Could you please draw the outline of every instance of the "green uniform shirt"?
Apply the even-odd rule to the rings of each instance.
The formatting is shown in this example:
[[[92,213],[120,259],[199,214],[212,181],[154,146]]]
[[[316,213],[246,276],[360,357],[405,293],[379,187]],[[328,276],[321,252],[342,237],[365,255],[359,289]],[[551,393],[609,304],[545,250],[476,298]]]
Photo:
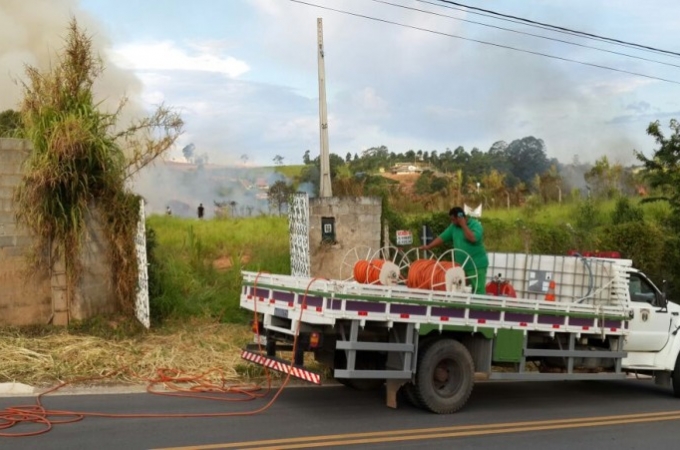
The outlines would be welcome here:
[[[469,254],[471,258],[476,266],[477,270],[488,268],[488,257],[483,242],[483,229],[481,223],[477,220],[473,218],[468,218],[467,222],[468,226],[473,233],[476,239],[475,243],[469,242],[465,237],[463,229],[453,224],[449,225],[439,236],[444,242],[450,244],[455,249],[459,249]],[[459,252],[454,252],[455,262],[462,265],[467,257],[466,255]],[[466,273],[474,272],[474,266],[468,261],[463,268]]]

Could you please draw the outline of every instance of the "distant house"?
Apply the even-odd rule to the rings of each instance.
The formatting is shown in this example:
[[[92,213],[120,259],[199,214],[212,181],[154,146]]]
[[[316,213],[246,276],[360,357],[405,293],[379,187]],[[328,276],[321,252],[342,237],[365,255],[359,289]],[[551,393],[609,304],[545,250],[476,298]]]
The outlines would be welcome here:
[[[267,191],[269,190],[269,186],[267,182],[264,178],[258,178],[255,183],[257,188],[262,191]]]
[[[391,169],[391,174],[405,174],[420,173],[424,170],[420,166],[408,163],[401,163],[399,164],[395,164]]]

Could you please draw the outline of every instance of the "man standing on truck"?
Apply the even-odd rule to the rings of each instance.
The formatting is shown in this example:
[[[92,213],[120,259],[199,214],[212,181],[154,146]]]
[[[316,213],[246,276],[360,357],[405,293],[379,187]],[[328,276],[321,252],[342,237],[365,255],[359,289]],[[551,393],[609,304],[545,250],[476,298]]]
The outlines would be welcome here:
[[[464,253],[454,252],[455,262],[462,265],[466,275],[472,284],[472,292],[478,294],[486,294],[486,274],[488,266],[488,259],[483,240],[483,228],[481,222],[474,218],[468,218],[461,207],[457,206],[448,211],[451,223],[443,232],[430,243],[419,247],[422,250],[429,250],[444,243],[451,245],[455,249],[459,249],[468,254],[473,262],[465,261],[467,257]],[[475,280],[475,266],[477,271],[477,277]]]

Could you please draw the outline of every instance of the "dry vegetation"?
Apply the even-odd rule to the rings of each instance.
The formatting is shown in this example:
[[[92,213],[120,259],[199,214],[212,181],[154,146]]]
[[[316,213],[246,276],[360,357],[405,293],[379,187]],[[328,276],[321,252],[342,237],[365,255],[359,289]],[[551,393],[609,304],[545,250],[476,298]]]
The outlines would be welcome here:
[[[162,374],[177,371],[185,375],[205,375],[203,379],[216,383],[237,383],[249,380],[255,381],[262,376],[262,372],[242,363],[239,350],[253,337],[250,329],[247,325],[221,324],[204,320],[194,320],[179,324],[166,326],[162,330],[130,332],[130,330],[118,330],[119,325],[112,323],[100,324],[98,330],[68,331],[64,329],[35,329],[31,331],[14,329],[0,329],[0,382],[19,382],[40,387],[49,387],[65,381],[75,385],[146,384],[153,380],[159,380]],[[114,336],[119,331],[121,336]]]

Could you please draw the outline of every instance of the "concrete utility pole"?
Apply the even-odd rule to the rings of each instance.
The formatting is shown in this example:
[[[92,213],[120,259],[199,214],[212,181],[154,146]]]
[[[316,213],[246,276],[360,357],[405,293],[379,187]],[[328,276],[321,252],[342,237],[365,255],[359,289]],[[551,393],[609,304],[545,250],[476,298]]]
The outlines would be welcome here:
[[[318,42],[318,63],[319,85],[319,105],[320,127],[320,197],[332,197],[332,191],[330,173],[327,114],[326,99],[323,37],[322,18],[317,18]]]

